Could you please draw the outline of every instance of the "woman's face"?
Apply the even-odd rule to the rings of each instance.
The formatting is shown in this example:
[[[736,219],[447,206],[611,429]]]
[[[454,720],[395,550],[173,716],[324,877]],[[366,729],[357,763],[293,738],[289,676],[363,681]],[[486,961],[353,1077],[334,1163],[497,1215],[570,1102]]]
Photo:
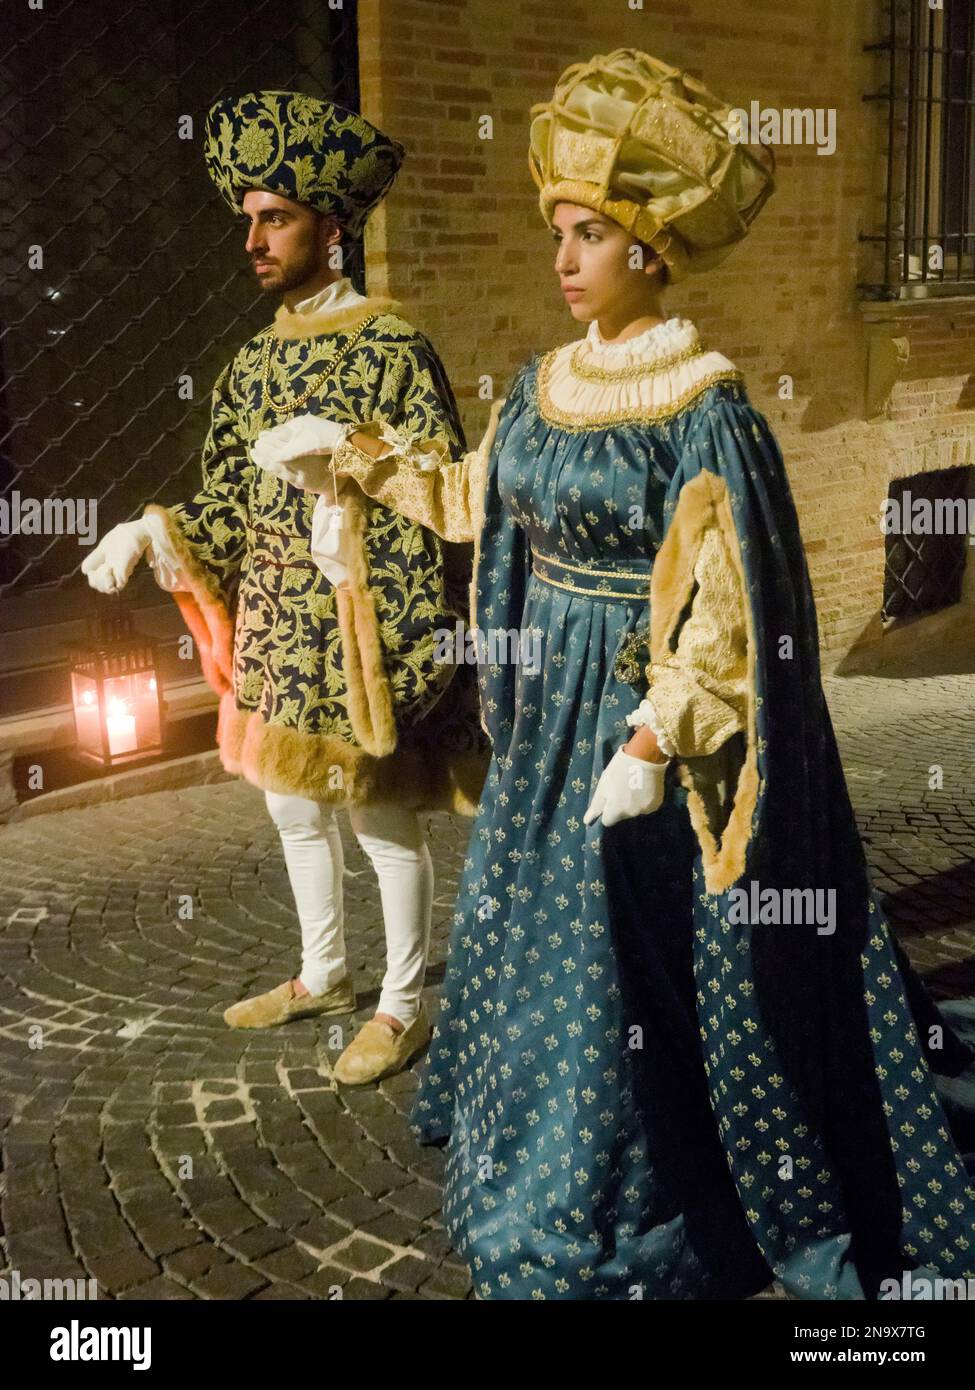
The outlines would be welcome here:
[[[557,203],[554,209],[551,228],[557,249],[555,266],[565,298],[574,318],[582,322],[603,318],[617,319],[629,312],[635,318],[654,310],[659,286],[658,276],[646,273],[656,260],[654,251],[643,247],[619,224],[586,207],[568,203]],[[631,248],[642,251],[643,267],[635,255],[631,266]]]

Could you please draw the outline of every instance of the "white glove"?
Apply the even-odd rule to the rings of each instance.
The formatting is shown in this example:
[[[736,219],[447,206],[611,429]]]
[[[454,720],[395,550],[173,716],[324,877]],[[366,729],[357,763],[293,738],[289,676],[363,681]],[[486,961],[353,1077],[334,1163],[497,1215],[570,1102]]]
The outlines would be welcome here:
[[[109,531],[92,553],[82,563],[81,568],[92,588],[107,594],[118,592],[124,587],[143,554],[147,551],[152,541],[152,534],[144,519],[118,525]]]
[[[281,425],[260,432],[251,448],[251,458],[256,466],[297,487],[326,497],[333,505],[336,499],[332,476],[331,454],[355,428],[355,424],[341,424],[310,414],[302,414]]]
[[[152,567],[157,585],[165,591],[170,592],[189,589],[191,584],[173,548],[164,522],[158,513],[149,513],[143,519],[149,530],[152,544],[146,554],[146,561]]]
[[[655,811],[661,806],[664,798],[664,783],[668,762],[653,762],[635,757],[620,747],[604,769],[597,783],[590,805],[582,819],[587,826],[601,815],[604,827],[611,826],[621,820]]]
[[[312,455],[305,455],[286,463],[267,464],[263,470],[298,488],[325,497],[327,502],[334,504],[343,487],[340,481],[337,490],[333,483],[330,456]]]

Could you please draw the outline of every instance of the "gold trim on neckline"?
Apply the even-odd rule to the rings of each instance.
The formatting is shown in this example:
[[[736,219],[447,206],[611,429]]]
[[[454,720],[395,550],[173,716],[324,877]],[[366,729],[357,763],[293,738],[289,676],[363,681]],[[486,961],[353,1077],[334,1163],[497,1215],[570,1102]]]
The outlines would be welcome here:
[[[723,382],[744,384],[744,373],[738,368],[719,369],[704,376],[679,396],[659,407],[638,406],[608,414],[585,413],[569,414],[555,405],[549,389],[548,379],[555,359],[560,349],[556,349],[541,357],[536,376],[536,400],[539,416],[546,423],[577,433],[629,423],[655,423],[672,417],[690,405],[696,397],[712,386]]]
[[[643,362],[636,362],[623,367],[613,369],[597,365],[591,353],[583,355],[586,344],[586,339],[574,349],[569,358],[569,370],[572,375],[581,380],[611,383],[637,379],[653,375],[681,364],[705,353],[707,349],[698,340],[687,347],[667,356]]]

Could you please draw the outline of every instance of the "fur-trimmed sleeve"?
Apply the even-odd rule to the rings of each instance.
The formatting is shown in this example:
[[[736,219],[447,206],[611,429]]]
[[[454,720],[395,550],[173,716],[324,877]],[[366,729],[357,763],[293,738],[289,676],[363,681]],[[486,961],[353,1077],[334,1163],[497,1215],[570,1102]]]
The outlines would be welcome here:
[[[744,486],[760,460],[749,417],[747,434],[739,420],[740,405],[721,399],[701,410],[689,429],[667,504],[668,526],[651,575],[651,663],[647,669],[648,697],[676,747],[692,823],[700,843],[708,892],[722,892],[744,873],[760,785],[757,686],[758,644],[754,582],[748,573],[749,528],[759,520],[751,506]]]
[[[671,635],[672,653],[646,667],[647,697],[676,755],[687,757],[707,755],[716,751],[730,736],[747,728],[747,630],[741,577],[731,557],[727,540],[718,526],[712,526],[703,533],[693,568],[694,589],[680,621]]]
[[[154,516],[164,526],[169,548],[176,558],[188,588],[173,593],[198,646],[205,675],[213,688],[221,694],[231,687],[233,662],[233,611],[237,581],[247,545],[248,490],[253,470],[247,447],[239,432],[238,410],[230,386],[232,362],[221,373],[212,391],[210,428],[202,450],[203,487],[190,501],[167,508],[151,503],[145,510],[146,516]]]

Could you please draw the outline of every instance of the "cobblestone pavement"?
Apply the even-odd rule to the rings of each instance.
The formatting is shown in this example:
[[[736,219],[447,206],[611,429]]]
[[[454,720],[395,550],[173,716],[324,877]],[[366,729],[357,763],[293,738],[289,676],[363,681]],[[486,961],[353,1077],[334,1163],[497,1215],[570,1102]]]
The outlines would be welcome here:
[[[414,1146],[405,1119],[417,1081],[411,1072],[364,1090],[336,1090],[329,1067],[348,1037],[349,1020],[306,1020],[269,1032],[231,1032],[220,1019],[226,1004],[281,981],[296,965],[297,928],[276,836],[257,790],[236,781],[33,818],[0,831],[0,1138],[0,1265],[34,1277],[95,1277],[104,1296],[124,1298],[313,1298],[334,1296],[336,1285],[350,1298],[469,1298],[469,1279],[438,1226],[440,1154]],[[863,677],[826,683],[877,885],[888,892],[908,953],[943,993],[975,991],[975,777],[975,677],[954,676],[895,682]],[[375,1007],[384,961],[375,879],[354,839],[347,833],[347,935],[363,1021]],[[436,816],[431,823],[438,887],[428,998],[434,1004],[442,976],[448,924],[469,823]],[[931,765],[943,767],[944,790],[929,789]]]

